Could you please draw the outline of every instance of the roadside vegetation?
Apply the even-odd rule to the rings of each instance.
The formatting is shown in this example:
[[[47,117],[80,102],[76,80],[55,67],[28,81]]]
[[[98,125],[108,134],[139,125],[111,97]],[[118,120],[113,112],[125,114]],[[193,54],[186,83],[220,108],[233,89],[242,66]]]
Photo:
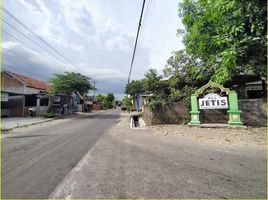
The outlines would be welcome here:
[[[102,104],[104,109],[109,109],[113,108],[117,103],[118,105],[118,101],[115,100],[115,97],[113,93],[109,93],[106,95],[98,94],[96,97],[97,102]]]
[[[70,95],[73,93],[78,92],[82,95],[84,95],[88,93],[89,91],[94,89],[93,85],[91,84],[91,80],[90,78],[79,73],[71,72],[66,72],[63,74],[55,74],[54,77],[49,80],[50,88],[50,93],[55,94],[63,94]]]
[[[260,1],[250,0],[246,1],[238,0],[217,0],[213,1],[195,0],[184,0],[179,5],[179,15],[182,19],[185,29],[179,29],[177,34],[183,37],[185,49],[173,52],[167,62],[162,73],[164,75],[158,75],[156,70],[150,69],[145,75],[144,79],[138,80],[134,80],[125,86],[125,93],[129,94],[135,98],[135,95],[143,93],[153,94],[149,106],[152,109],[169,102],[183,102],[190,103],[190,95],[210,80],[224,85],[234,77],[238,75],[254,75],[262,77],[267,77],[266,58],[267,54],[266,43],[266,26],[267,22],[266,13],[267,1]]]

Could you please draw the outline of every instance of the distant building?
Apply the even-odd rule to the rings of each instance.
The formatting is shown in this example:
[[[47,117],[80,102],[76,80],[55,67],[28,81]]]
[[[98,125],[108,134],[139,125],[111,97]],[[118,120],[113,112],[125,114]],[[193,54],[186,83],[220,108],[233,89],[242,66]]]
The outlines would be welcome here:
[[[252,75],[238,75],[234,77],[224,85],[227,87],[229,87],[233,89],[237,92],[239,99],[254,99],[267,98],[266,79],[265,77],[256,76]]]
[[[2,98],[1,99],[1,116],[16,117],[20,116],[39,115],[42,113],[47,111],[49,104],[49,98],[44,95],[48,92],[49,85],[45,82],[28,77],[15,73],[7,71],[2,71],[1,74],[2,79],[1,94]]]

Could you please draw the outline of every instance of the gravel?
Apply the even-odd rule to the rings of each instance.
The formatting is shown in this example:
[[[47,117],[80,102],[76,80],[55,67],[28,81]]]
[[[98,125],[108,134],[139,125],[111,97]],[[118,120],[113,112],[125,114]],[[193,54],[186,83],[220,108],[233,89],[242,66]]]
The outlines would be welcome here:
[[[266,127],[256,128],[250,128],[246,130],[244,129],[239,129],[217,128],[210,128],[190,127],[186,125],[171,125],[160,125],[148,126],[149,129],[151,129],[154,135],[175,136],[179,136],[192,138],[204,142],[221,144],[232,145],[249,145],[266,146]]]

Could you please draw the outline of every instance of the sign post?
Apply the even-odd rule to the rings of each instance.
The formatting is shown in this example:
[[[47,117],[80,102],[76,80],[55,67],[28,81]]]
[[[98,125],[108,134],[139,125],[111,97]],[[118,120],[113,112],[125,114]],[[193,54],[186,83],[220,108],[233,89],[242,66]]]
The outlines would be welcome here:
[[[205,85],[195,92],[195,94],[191,95],[191,112],[190,110],[191,117],[191,121],[187,124],[192,125],[199,125],[200,123],[199,117],[200,111],[198,110],[207,109],[228,109],[229,119],[228,124],[231,125],[239,126],[243,125],[240,119],[240,116],[241,112],[238,108],[238,104],[237,95],[235,91],[230,91],[229,89],[210,81],[210,82]],[[219,89],[222,93],[226,93],[227,96],[220,96],[219,94],[213,93],[206,94],[203,98],[199,97],[204,95],[206,90],[210,88],[214,88]]]
[[[200,112],[198,109],[197,100],[197,96],[195,95],[191,95],[191,108],[192,108],[190,112],[191,116],[191,122],[189,122],[193,125],[197,125],[200,124],[199,116]]]
[[[229,119],[228,124],[233,125],[243,125],[240,118],[241,111],[238,109],[238,105],[237,96],[236,92],[232,91],[230,91],[229,96],[229,100],[230,108],[227,112],[229,113]]]

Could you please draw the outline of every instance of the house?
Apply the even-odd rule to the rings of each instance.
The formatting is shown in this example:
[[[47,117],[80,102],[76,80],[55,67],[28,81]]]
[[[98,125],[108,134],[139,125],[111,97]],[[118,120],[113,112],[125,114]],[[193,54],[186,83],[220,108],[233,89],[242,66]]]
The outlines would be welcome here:
[[[49,104],[49,99],[46,95],[49,87],[48,84],[42,81],[38,80],[25,76],[15,73],[7,71],[2,71],[1,74],[2,81],[1,92],[1,116],[12,117],[18,117],[38,115],[42,113],[47,111]]]

